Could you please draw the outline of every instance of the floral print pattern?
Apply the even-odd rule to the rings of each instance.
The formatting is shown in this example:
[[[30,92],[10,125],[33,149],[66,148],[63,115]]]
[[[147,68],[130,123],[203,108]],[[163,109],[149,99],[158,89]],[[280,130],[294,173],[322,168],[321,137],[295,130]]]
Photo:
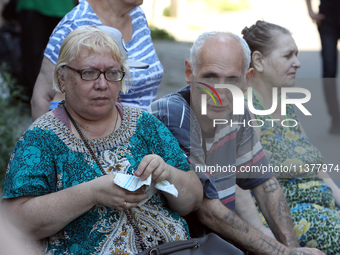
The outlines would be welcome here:
[[[292,171],[288,172],[275,173],[286,196],[295,230],[301,246],[318,248],[327,254],[340,254],[340,209],[335,206],[333,195],[331,189],[324,183],[322,179],[318,178],[316,169],[311,168],[312,164],[324,164],[323,157],[319,151],[302,132],[299,124],[288,128],[273,120],[268,126],[264,125],[261,128],[261,143],[271,164],[275,166],[286,166]],[[287,104],[287,111],[286,120],[291,119],[298,120],[294,106]],[[264,110],[264,108],[255,92],[253,94],[253,104],[256,109]],[[267,123],[266,119],[271,118],[271,116],[266,116],[256,115],[255,117],[262,120]]]

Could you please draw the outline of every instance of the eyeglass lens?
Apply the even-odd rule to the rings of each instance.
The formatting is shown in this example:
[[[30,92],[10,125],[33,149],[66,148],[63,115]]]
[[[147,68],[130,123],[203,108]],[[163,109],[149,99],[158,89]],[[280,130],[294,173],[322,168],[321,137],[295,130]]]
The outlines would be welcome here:
[[[124,76],[124,72],[123,71],[115,70],[111,70],[101,71],[97,69],[84,69],[86,70],[82,70],[81,75],[83,80],[93,80],[98,79],[101,73],[104,73],[105,78],[110,81],[120,81],[122,80]]]

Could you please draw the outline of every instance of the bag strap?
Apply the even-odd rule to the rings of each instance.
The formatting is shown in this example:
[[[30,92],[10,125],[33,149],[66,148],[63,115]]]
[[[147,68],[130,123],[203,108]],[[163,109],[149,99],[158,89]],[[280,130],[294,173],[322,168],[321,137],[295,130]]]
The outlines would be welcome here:
[[[164,255],[171,254],[174,252],[178,252],[183,251],[187,249],[191,249],[193,248],[197,249],[201,246],[199,241],[194,239],[193,239],[188,240],[174,241],[172,242],[164,243],[158,246],[151,248],[148,249],[138,254],[139,255]]]
[[[79,127],[75,121],[72,117],[63,103],[64,108],[66,113],[77,131],[78,132],[86,147],[90,153],[92,157],[100,169],[103,175],[107,174],[104,170],[103,168],[91,147],[88,141],[82,133]],[[125,210],[122,212],[124,212],[127,218],[128,224],[129,222],[132,226],[135,234],[137,236],[139,249],[143,251],[147,249],[146,245],[145,244],[142,239],[139,229],[136,225],[132,215],[130,211],[129,210]],[[117,118],[119,113],[117,111]],[[117,119],[116,121],[117,124]]]

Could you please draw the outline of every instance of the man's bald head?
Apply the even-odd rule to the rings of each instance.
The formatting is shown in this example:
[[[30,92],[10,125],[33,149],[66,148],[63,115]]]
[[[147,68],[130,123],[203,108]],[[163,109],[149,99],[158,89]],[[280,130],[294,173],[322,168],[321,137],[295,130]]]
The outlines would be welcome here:
[[[195,73],[196,67],[200,64],[202,60],[200,55],[203,48],[204,50],[209,52],[209,48],[210,49],[218,47],[222,47],[222,45],[229,47],[242,47],[242,53],[244,60],[244,73],[247,71],[250,65],[251,57],[250,53],[251,53],[248,45],[244,39],[232,33],[228,32],[205,32],[198,37],[195,41],[190,51],[189,60],[191,64],[192,72]]]

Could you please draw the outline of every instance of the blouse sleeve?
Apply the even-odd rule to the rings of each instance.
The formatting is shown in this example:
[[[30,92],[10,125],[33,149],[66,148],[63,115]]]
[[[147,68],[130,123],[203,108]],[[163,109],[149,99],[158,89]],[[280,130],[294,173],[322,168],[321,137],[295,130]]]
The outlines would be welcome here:
[[[190,170],[190,165],[187,158],[181,149],[177,140],[171,133],[167,127],[164,124],[151,114],[146,112],[142,112],[142,116],[139,121],[138,125],[140,128],[141,132],[140,134],[146,143],[149,149],[150,153],[156,154],[163,158],[164,161],[168,164],[179,169],[186,171]]]
[[[11,198],[25,196],[38,196],[50,193],[56,190],[56,178],[54,162],[53,148],[54,144],[52,140],[51,130],[45,130],[35,127],[37,128],[27,130],[17,143],[11,156],[8,166],[6,174],[3,196],[3,198]]]

